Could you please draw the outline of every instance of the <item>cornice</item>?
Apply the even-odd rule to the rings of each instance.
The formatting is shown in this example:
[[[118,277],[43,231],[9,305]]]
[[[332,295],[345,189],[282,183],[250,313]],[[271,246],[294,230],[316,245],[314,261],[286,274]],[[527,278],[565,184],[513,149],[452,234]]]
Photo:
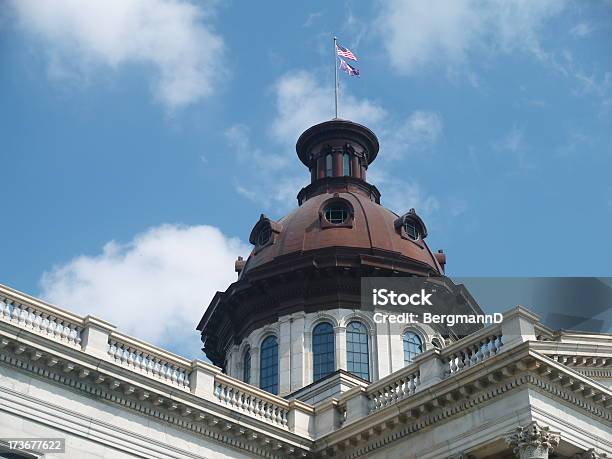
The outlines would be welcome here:
[[[11,337],[0,327],[0,362],[35,376],[96,398],[157,419],[216,441],[227,446],[272,459],[293,456],[306,458],[313,442],[298,435],[263,421],[243,416],[233,410],[195,396],[188,391],[172,387],[125,369],[75,350],[53,349],[53,342],[47,348],[36,342],[42,338],[23,330]],[[313,410],[307,405],[298,403],[300,409]]]
[[[283,400],[220,373],[219,369],[201,362],[190,362],[115,332],[112,327],[100,321],[87,326],[105,330],[103,350],[118,340],[140,352],[157,354],[180,366],[187,367],[191,374],[202,372],[203,382],[192,385],[157,376],[130,362],[132,351],[118,359],[105,352],[94,354],[84,352],[86,348],[58,338],[38,333],[35,325],[13,321],[0,321],[0,360],[9,366],[71,389],[163,421],[235,448],[265,457],[309,456],[313,453],[330,453],[340,457],[357,457],[393,443],[413,433],[474,410],[507,393],[522,388],[538,391],[607,426],[612,425],[612,391],[582,375],[578,368],[569,367],[542,353],[542,342],[529,341],[483,353],[469,365],[450,373],[442,372],[433,384],[424,384],[419,379],[420,368],[437,361],[443,365],[453,362],[455,354],[465,347],[472,348],[500,331],[491,327],[438,352],[422,354],[414,364],[376,383],[350,390],[324,406],[313,406],[300,402]],[[316,438],[308,426],[313,424],[317,415],[331,409],[338,410],[344,422],[334,425],[336,430]],[[347,413],[349,401],[366,406],[378,391],[385,391],[390,390],[386,402],[368,411]],[[292,430],[290,416],[300,416],[300,428]],[[394,387],[402,387],[402,397],[393,392]],[[602,363],[599,353],[591,363]],[[417,383],[404,387],[406,378]]]
[[[522,387],[536,390],[550,396],[608,426],[612,426],[612,392],[602,386],[530,349],[530,341],[506,353],[500,354],[486,361],[423,391],[418,392],[402,401],[383,409],[316,440],[318,450],[336,457],[351,458],[366,456],[376,449],[387,446],[405,437],[442,421],[461,416],[509,392]],[[339,400],[340,410],[346,393]]]

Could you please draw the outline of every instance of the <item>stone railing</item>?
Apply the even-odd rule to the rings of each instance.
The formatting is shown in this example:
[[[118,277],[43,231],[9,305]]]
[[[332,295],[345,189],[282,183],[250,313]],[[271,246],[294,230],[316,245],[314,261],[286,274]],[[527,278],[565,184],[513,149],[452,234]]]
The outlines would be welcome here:
[[[373,412],[391,405],[415,393],[420,383],[419,367],[415,365],[411,365],[391,375],[371,385],[367,389],[369,411]]]
[[[290,409],[290,404],[284,399],[273,395],[252,386],[244,384],[237,380],[222,374],[218,374],[215,378],[215,383],[214,394],[219,403],[242,413],[255,417],[284,428],[288,428],[288,417]]]
[[[81,317],[63,311],[58,308],[5,287],[0,288],[0,320],[4,321],[70,346],[81,346],[83,322]]]
[[[519,306],[505,313],[502,324],[493,324],[440,350],[433,349],[418,355],[410,365],[366,387],[357,385],[325,407],[311,406],[297,400],[286,400],[223,374],[219,368],[198,360],[189,360],[118,332],[114,326],[102,320],[89,316],[81,318],[0,285],[0,323],[38,334],[71,349],[62,359],[66,360],[64,367],[71,371],[79,365],[78,358],[88,356],[78,374],[84,378],[93,371],[99,373],[97,381],[109,380],[112,388],[124,387],[124,394],[136,394],[146,398],[153,392],[167,393],[167,389],[153,383],[160,383],[181,390],[172,392],[171,401],[167,395],[156,397],[157,404],[167,404],[172,410],[180,406],[180,413],[192,413],[197,407],[192,397],[227,408],[238,413],[242,417],[264,422],[283,430],[310,438],[350,425],[371,414],[382,412],[396,403],[425,392],[428,388],[530,340],[535,347],[549,350],[554,356],[565,355],[561,348],[565,346],[572,347],[571,343],[537,341],[537,316]],[[580,361],[597,366],[609,364],[611,355],[593,338],[588,338],[599,352],[581,357]],[[91,369],[92,356],[96,362],[95,370]],[[134,374],[150,379],[133,378]],[[576,340],[576,337],[568,336],[566,340]],[[143,384],[146,388],[138,389],[138,384]],[[57,361],[56,348],[53,360]],[[19,340],[19,334],[11,333]]]
[[[113,332],[109,337],[107,354],[114,363],[127,367],[133,370],[161,380],[165,382],[185,389],[189,388],[190,361],[179,356],[167,352],[163,352],[145,343],[137,341],[130,337]]]
[[[466,337],[452,344],[440,352],[444,364],[446,378],[484,361],[500,352],[503,345],[501,324],[493,324],[484,328],[477,333]]]

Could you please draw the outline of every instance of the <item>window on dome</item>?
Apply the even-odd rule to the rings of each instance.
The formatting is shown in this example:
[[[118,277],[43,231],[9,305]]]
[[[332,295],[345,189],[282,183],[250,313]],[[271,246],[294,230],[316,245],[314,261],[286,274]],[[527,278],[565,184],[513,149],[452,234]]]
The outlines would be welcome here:
[[[349,323],[346,328],[347,354],[347,368],[349,372],[365,380],[370,381],[369,366],[369,354],[368,337],[366,327],[360,322],[355,321]]]
[[[404,361],[405,365],[412,363],[413,359],[419,354],[423,351],[423,347],[421,339],[418,335],[412,332],[408,331],[403,335],[403,341]]]
[[[263,341],[261,346],[260,367],[260,388],[273,394],[278,395],[278,368],[279,364],[278,359],[278,344],[276,336],[269,336]]]
[[[345,222],[348,218],[349,214],[349,210],[346,205],[340,202],[335,202],[326,207],[324,212],[325,218],[329,223],[334,224],[341,224]]]
[[[262,246],[269,242],[270,239],[272,234],[270,225],[265,225],[259,232],[257,238],[257,245]]]
[[[332,325],[326,322],[317,325],[313,331],[313,355],[314,371],[313,380],[315,382],[334,372],[335,370],[335,350],[334,333]]]
[[[406,220],[403,226],[406,233],[411,239],[416,240],[419,238],[419,232],[418,228],[414,222],[410,220]]]
[[[345,176],[349,176],[351,175],[350,168],[350,156],[348,153],[344,153],[343,156],[343,175]]]
[[[333,174],[332,158],[332,154],[327,154],[325,158],[326,172],[326,177],[331,177]]]
[[[251,356],[250,349],[245,352],[244,356],[243,375],[243,381],[248,384],[250,384],[251,376]]]

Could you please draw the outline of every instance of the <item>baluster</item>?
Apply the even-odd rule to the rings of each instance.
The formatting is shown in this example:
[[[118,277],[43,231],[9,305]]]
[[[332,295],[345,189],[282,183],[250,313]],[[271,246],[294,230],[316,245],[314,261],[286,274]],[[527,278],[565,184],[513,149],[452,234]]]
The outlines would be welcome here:
[[[20,311],[18,319],[19,323],[25,323],[29,315],[29,313],[26,308],[25,306],[21,305],[20,307]]]
[[[480,351],[480,344],[478,341],[477,343],[472,345],[471,347],[472,351],[472,366],[478,363],[482,360],[482,355]]]
[[[42,315],[40,314],[38,314],[34,320],[33,324],[33,328],[34,326],[39,332],[42,328],[42,320],[43,322]]]
[[[490,357],[491,355],[490,344],[491,346],[491,337],[486,337],[483,341],[484,352],[483,353],[483,358],[486,359]],[[482,346],[481,349],[482,351]]]
[[[491,338],[491,356],[493,356],[497,354],[499,350],[498,343],[497,335],[492,335]]]
[[[45,333],[49,333],[50,327],[50,323],[48,314],[42,314],[41,331],[44,331]]]
[[[28,308],[25,312],[25,323],[28,327],[32,326],[35,316],[31,308]]]
[[[69,326],[67,336],[67,340],[71,343],[75,341],[76,335],[75,327],[73,324],[69,324]]]
[[[61,338],[65,340],[67,340],[70,332],[69,324],[66,322],[62,322],[62,327]]]
[[[107,353],[110,355],[108,356],[114,357],[116,350],[116,348],[115,341],[111,340],[108,348]]]
[[[126,345],[122,345],[122,352],[120,358],[122,364],[128,361],[130,353],[129,351],[129,347]]]
[[[55,335],[57,324],[55,320],[56,319],[51,316],[49,318],[48,334],[53,335]]]
[[[14,303],[11,313],[11,319],[14,320],[18,320],[21,311],[19,305],[15,304]]]

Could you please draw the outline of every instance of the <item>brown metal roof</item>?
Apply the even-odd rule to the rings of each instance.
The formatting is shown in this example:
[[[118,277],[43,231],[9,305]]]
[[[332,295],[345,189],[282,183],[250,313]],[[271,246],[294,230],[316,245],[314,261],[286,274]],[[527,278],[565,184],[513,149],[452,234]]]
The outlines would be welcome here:
[[[441,274],[442,270],[423,239],[415,241],[402,237],[401,232],[394,224],[398,215],[376,203],[360,190],[352,190],[348,187],[342,191],[335,189],[312,196],[290,214],[278,221],[280,225],[280,232],[276,234],[273,243],[261,248],[255,247],[246,264],[244,272],[274,261],[278,257],[292,253],[309,251],[332,247],[348,247],[361,249],[366,253],[374,249],[389,251],[428,265],[436,272]],[[322,221],[321,213],[327,201],[334,199],[342,199],[347,200],[354,212],[352,227],[334,227]]]

